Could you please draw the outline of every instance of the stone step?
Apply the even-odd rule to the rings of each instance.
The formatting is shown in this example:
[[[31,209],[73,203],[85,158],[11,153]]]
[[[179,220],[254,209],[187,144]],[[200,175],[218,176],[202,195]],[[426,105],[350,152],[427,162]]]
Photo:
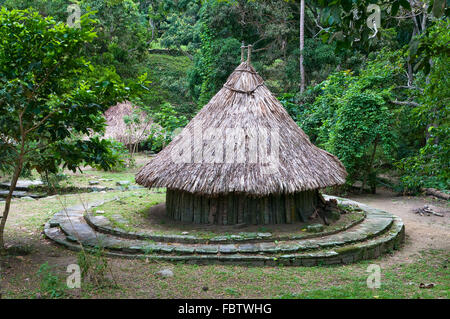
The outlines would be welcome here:
[[[301,233],[290,235],[280,235],[274,236],[270,233],[260,233],[262,232],[236,234],[229,236],[218,236],[208,239],[200,238],[193,235],[165,234],[155,234],[149,231],[130,232],[117,227],[110,220],[104,216],[100,215],[95,216],[90,213],[86,213],[84,217],[87,223],[94,229],[99,232],[129,239],[133,239],[150,240],[160,242],[168,242],[189,243],[196,244],[205,243],[226,244],[243,242],[280,241],[286,241],[301,240],[323,236],[327,236],[335,234],[351,228],[361,223],[367,214],[363,211],[362,213],[363,217],[339,229],[317,233]],[[367,210],[370,211],[372,216],[392,218],[392,214],[374,209],[366,206]],[[339,201],[348,205],[358,206],[359,203],[353,201],[332,196],[324,195],[325,199],[335,198]],[[389,225],[385,225],[378,229],[374,228],[375,235]],[[337,241],[340,242],[339,238]]]
[[[115,249],[125,249],[130,253],[144,253],[148,251],[157,252],[193,253],[198,250],[203,253],[221,253],[225,254],[238,253],[261,253],[270,254],[283,252],[288,253],[293,253],[301,251],[310,251],[330,247],[347,245],[368,239],[379,235],[386,231],[392,223],[393,219],[393,215],[383,212],[369,212],[365,220],[347,231],[323,237],[299,240],[279,241],[276,244],[272,242],[252,243],[242,243],[242,242],[227,244],[210,243],[206,244],[186,243],[175,242],[169,243],[174,235],[160,236],[163,240],[150,243],[148,240],[134,239],[126,239],[109,234],[101,233],[96,231],[87,223],[83,217],[83,211],[76,207],[57,213],[54,218],[49,222],[52,227],[59,226],[64,233],[72,240],[81,242],[83,245],[92,247],[99,246]],[[91,206],[98,206],[94,204]]]
[[[150,231],[132,232],[116,227],[113,224],[107,217],[100,215],[95,216],[90,213],[86,213],[84,218],[88,225],[98,232],[112,235],[118,237],[129,239],[133,239],[150,240],[160,242],[174,242],[190,244],[213,243],[218,244],[247,242],[278,241],[289,241],[306,239],[332,235],[342,231],[346,230],[355,226],[362,222],[366,216],[363,212],[361,218],[354,221],[338,229],[316,233],[308,233],[304,232],[290,235],[274,235],[270,233],[255,232],[251,233],[247,232],[243,232],[227,236],[221,235],[207,239],[198,237],[194,235],[164,234],[155,234]]]
[[[313,239],[279,242],[246,243],[230,244],[191,244],[179,243],[151,242],[142,240],[126,239],[94,231],[87,223],[84,223],[82,217],[77,217],[73,216],[70,219],[60,223],[59,226],[69,241],[78,242],[88,247],[103,247],[107,249],[120,250],[129,253],[139,254],[151,252],[156,253],[192,254],[196,253],[213,254],[231,254],[235,253],[246,254],[262,253],[267,254],[293,253],[318,250],[332,247],[348,245],[369,239],[378,236],[389,229],[394,219],[381,218],[383,219],[368,219],[368,221],[359,225],[352,230],[344,233]]]
[[[22,191],[16,190],[15,192],[14,190],[12,196],[16,198],[29,197],[33,198],[33,199],[37,198],[41,198],[45,196],[46,195],[29,193],[26,191]],[[8,196],[9,192],[9,190],[0,190],[0,198],[5,198]]]
[[[167,238],[162,241],[154,241],[138,239],[129,239],[96,231],[85,219],[84,213],[90,209],[105,203],[101,201],[84,205],[73,206],[58,212],[53,217],[44,227],[45,235],[56,242],[74,250],[80,250],[82,245],[87,251],[92,251],[97,247],[103,247],[106,255],[130,258],[145,258],[178,262],[210,263],[214,262],[225,263],[278,264],[276,263],[299,265],[326,263],[342,263],[377,257],[380,253],[391,249],[404,238],[404,226],[400,219],[389,213],[374,209],[358,203],[352,202],[365,212],[366,218],[358,224],[344,231],[330,235],[306,239],[267,242],[263,237],[260,242],[210,243],[193,243],[167,242]]]
[[[35,186],[39,186],[43,185],[43,182],[39,180],[18,180],[16,185],[15,189],[21,191],[25,191],[29,190],[30,187]],[[1,182],[0,185],[0,189],[9,189],[11,184],[10,182]]]
[[[154,251],[186,253],[193,253],[198,250],[203,253],[267,253],[292,252],[305,251],[330,247],[347,245],[375,237],[386,231],[391,225],[393,221],[392,215],[386,214],[373,214],[369,213],[367,217],[363,222],[349,230],[336,234],[313,239],[282,241],[275,243],[268,242],[254,243],[220,244],[203,244],[181,243],[176,242],[168,244],[166,240],[162,242],[151,242],[144,240],[126,239],[103,233],[97,232],[86,223],[83,217],[83,214],[79,207],[72,207],[56,214],[49,223],[49,227],[60,227],[63,233],[72,241],[80,241],[83,245],[93,247],[101,245],[106,248],[117,249],[127,249],[127,252],[141,253],[148,251]]]
[[[288,254],[278,254],[268,256],[264,254],[241,254],[237,253],[229,254],[214,254],[200,253],[184,255],[165,254],[163,255],[150,252],[146,254],[140,254],[130,253],[123,250],[106,250],[105,255],[115,257],[142,259],[183,263],[206,264],[239,264],[261,266],[274,266],[279,264],[289,266],[308,266],[325,265],[356,262],[360,260],[377,258],[382,254],[399,248],[399,246],[404,239],[404,227],[403,223],[399,218],[395,218],[390,228],[383,234],[377,237],[355,244],[313,252],[308,252]],[[46,227],[45,232],[46,236],[56,242],[72,250],[77,251],[81,250],[80,244],[69,240],[62,230],[58,227]],[[84,247],[86,251],[92,252],[96,251],[91,247]]]

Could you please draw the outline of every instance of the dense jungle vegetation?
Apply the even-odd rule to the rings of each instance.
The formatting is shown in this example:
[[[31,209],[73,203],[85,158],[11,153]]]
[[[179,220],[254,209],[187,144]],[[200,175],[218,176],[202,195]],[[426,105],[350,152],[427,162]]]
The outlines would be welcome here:
[[[209,1],[191,0],[80,0],[73,2],[79,5],[82,15],[90,14],[83,20],[83,26],[93,34],[83,34],[87,40],[77,50],[90,63],[88,71],[81,71],[71,78],[104,85],[102,106],[127,97],[144,110],[170,133],[193,117],[221,87],[228,76],[240,62],[240,43],[253,45],[252,63],[294,119],[310,137],[312,142],[339,157],[349,173],[348,185],[358,181],[374,190],[379,183],[394,183],[397,190],[416,191],[427,186],[447,191],[450,183],[449,54],[450,28],[445,1],[393,0],[376,1],[362,0],[311,1],[261,0]],[[71,151],[55,144],[50,151],[25,168],[55,167],[64,162],[74,169],[82,161],[104,167],[110,166],[113,159],[100,160],[104,154],[117,155],[95,140],[96,153],[74,158],[67,155]],[[71,12],[67,10],[68,2],[64,0],[0,0],[4,22],[9,10],[33,8],[43,17],[52,17],[54,22],[66,22]],[[375,29],[367,27],[366,22],[374,11],[366,10],[372,3],[381,7],[379,23]],[[152,140],[143,143],[142,147],[159,151],[164,143]],[[91,124],[101,131],[101,120],[90,119]],[[6,159],[0,166],[1,171],[9,170]],[[87,146],[77,143],[69,146],[74,150]],[[304,7],[303,26],[300,31],[301,9]],[[112,85],[115,93],[105,92]],[[79,122],[87,120],[79,114]],[[8,58],[0,53],[0,60]],[[62,132],[60,138],[70,136]],[[6,150],[0,157],[8,157]],[[302,82],[301,61],[304,69]]]

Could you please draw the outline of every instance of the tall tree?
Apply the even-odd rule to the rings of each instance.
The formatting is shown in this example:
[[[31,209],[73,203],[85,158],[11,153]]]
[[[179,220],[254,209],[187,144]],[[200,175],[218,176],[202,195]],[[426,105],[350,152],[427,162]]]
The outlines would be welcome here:
[[[8,10],[3,7],[0,12],[0,109],[0,171],[13,171],[9,191],[5,201],[4,211],[0,219],[0,253],[5,252],[4,231],[11,204],[11,200],[18,180],[24,169],[31,169],[55,171],[61,164],[74,171],[83,164],[94,165],[107,169],[117,163],[109,142],[95,137],[85,140],[73,137],[104,130],[104,121],[102,114],[108,106],[125,97],[126,88],[120,83],[106,79],[101,82],[89,83],[87,79],[92,67],[86,60],[80,48],[94,39],[96,35],[91,26],[93,22],[88,15],[81,16],[80,28],[72,28],[61,22],[58,23],[50,17],[45,18],[32,9],[22,10]]]
[[[304,0],[300,0],[300,27],[299,36],[300,48],[299,46],[300,52],[300,92],[303,93],[305,89],[305,78],[304,63],[303,59],[304,41],[304,22],[305,6],[305,2]]]

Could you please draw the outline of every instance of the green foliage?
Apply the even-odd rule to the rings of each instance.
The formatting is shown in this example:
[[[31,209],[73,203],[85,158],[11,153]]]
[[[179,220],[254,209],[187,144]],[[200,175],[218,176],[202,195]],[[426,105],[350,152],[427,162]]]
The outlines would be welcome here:
[[[283,106],[290,115],[296,122],[300,121],[299,117],[301,113],[297,97],[295,93],[284,93],[279,96],[278,99]]]
[[[374,12],[374,10],[369,10],[369,5],[374,4],[379,5],[380,13],[381,26],[377,26],[379,30],[382,28],[388,28],[395,25],[396,21],[390,21],[390,17],[394,17],[398,15],[400,8],[406,12],[411,11],[411,6],[409,0],[388,0],[380,2],[369,0],[344,0],[340,1],[330,0],[320,0],[317,5],[321,10],[320,22],[326,32],[322,32],[321,36],[324,41],[332,40],[336,41],[337,49],[346,49],[352,47],[359,47],[363,49],[369,49],[373,44],[373,38],[374,31],[366,25],[369,18]],[[418,9],[422,9],[423,3],[417,3]],[[380,38],[382,32],[378,32],[376,36]],[[436,2],[440,2],[444,0],[436,0]],[[432,6],[428,6],[430,12]]]
[[[81,271],[81,276],[84,281],[88,281],[96,286],[100,286],[105,285],[108,281],[106,275],[109,268],[108,261],[105,256],[104,251],[102,247],[97,246],[92,254],[89,253],[82,249],[78,254],[77,261]]]
[[[153,113],[152,116],[155,123],[151,126],[150,131],[151,132],[150,136],[144,144],[144,148],[150,149],[152,151],[156,153],[166,146],[172,139],[177,132],[179,130],[187,124],[187,119],[183,116],[178,114],[174,108],[168,103],[165,103],[159,111]]]
[[[162,105],[167,102],[173,105],[178,112],[188,117],[192,117],[195,114],[196,106],[191,97],[189,87],[189,83],[187,75],[189,69],[192,65],[192,61],[185,55],[178,56],[166,54],[152,53],[149,57],[146,68],[150,69],[149,78],[152,82],[149,93],[143,97],[142,104],[151,106],[153,110],[157,110]]]
[[[439,189],[448,190],[450,187],[450,170],[449,166],[450,150],[449,136],[450,130],[448,127],[442,127],[433,132],[433,136],[425,146],[420,149],[418,154],[410,157],[405,158],[397,163],[398,167],[403,171],[401,181],[404,188],[418,191],[423,187],[434,187]],[[441,139],[440,143],[434,143],[434,139]]]
[[[429,73],[426,78],[423,92],[417,95],[418,105],[411,109],[411,125],[424,129],[425,139],[425,145],[422,145],[417,153],[402,159],[397,163],[402,172],[402,183],[406,188],[418,190],[422,187],[435,187],[441,189],[450,189],[450,109],[449,105],[450,87],[449,69],[450,61],[450,51],[441,49],[450,40],[449,21],[437,21],[435,25],[428,30],[426,35],[421,38],[421,46],[427,46],[426,56],[432,56],[432,64]]]
[[[222,38],[218,39],[214,37],[208,26],[205,23],[201,25],[201,31],[200,35],[201,41],[201,46],[200,53],[194,61],[194,67],[190,74],[190,82],[191,94],[198,99],[198,106],[204,106],[221,87],[229,75],[238,64],[239,62],[237,53],[241,45],[239,41],[233,38]]]
[[[184,127],[187,123],[187,119],[183,116],[179,116],[172,106],[168,103],[165,103],[158,112],[154,113],[153,118],[155,122],[162,126],[166,133],[169,134],[174,133],[175,129]]]
[[[373,191],[376,185],[376,172],[375,167],[386,161],[391,161],[396,147],[396,139],[395,132],[392,128],[394,124],[394,112],[391,105],[393,80],[401,70],[401,65],[398,55],[384,53],[374,60],[369,62],[358,76],[349,71],[335,73],[313,90],[320,92],[313,104],[306,108],[301,116],[297,116],[300,120],[300,124],[311,137],[315,143],[336,155],[343,163],[349,173],[347,181],[350,185],[358,179],[369,182]]]
[[[450,56],[450,50],[449,45],[450,35],[448,30],[450,26],[450,21],[446,19],[444,20],[437,20],[433,27],[429,28],[422,34],[413,38],[411,41],[409,48],[409,58],[411,63],[415,63],[414,70],[422,70],[425,74],[429,73],[433,63],[432,58],[439,56]]]
[[[109,139],[110,145],[109,149],[111,153],[111,157],[115,158],[116,160],[114,166],[112,166],[111,170],[115,172],[120,172],[125,170],[130,166],[126,164],[128,159],[129,161],[130,156],[129,151],[125,146],[123,143],[111,139],[110,141]],[[97,167],[98,168],[102,169],[100,168],[102,167]]]
[[[67,10],[68,3],[64,0],[51,0],[53,1],[45,0],[2,0],[0,3],[3,7],[10,9],[17,9],[24,10],[29,8],[33,8],[39,11],[39,13],[46,16],[50,15],[58,21],[65,21],[68,15]]]
[[[45,171],[56,172],[59,165],[63,163],[65,167],[74,170],[81,165],[92,164],[107,169],[113,166],[117,160],[111,153],[109,142],[95,137],[86,140],[74,139],[74,134],[86,134],[90,132],[101,132],[105,126],[102,114],[107,106],[124,97],[130,91],[123,84],[114,79],[91,82],[84,76],[92,70],[89,63],[80,53],[80,46],[93,40],[95,35],[90,26],[93,22],[88,15],[81,16],[82,29],[72,28],[55,21],[50,17],[45,18],[32,10],[21,11],[15,10],[9,11],[4,8],[0,11],[0,35],[2,39],[0,46],[0,81],[1,85],[0,94],[0,129],[2,140],[0,144],[2,169],[14,166],[20,154],[25,167],[34,168],[41,172]]]
[[[95,36],[92,40],[79,45],[80,56],[90,56],[90,73],[84,74],[84,78],[94,81],[102,82],[106,80],[126,83],[128,88],[138,87],[135,82],[140,82],[137,75],[147,72],[145,63],[148,58],[148,46],[152,36],[151,27],[147,19],[147,12],[142,11],[138,1],[132,0],[116,0],[110,1],[82,0],[75,3],[79,5],[82,14],[89,13],[92,22],[88,30],[95,32]],[[60,0],[53,1],[43,0],[4,0],[3,6],[9,9],[24,9],[32,7],[44,16],[51,16],[57,23],[65,24],[69,16],[68,8],[69,2]],[[141,93],[146,97],[150,94],[147,89]]]
[[[295,58],[290,55],[298,46],[293,43],[297,38],[294,33],[296,24],[292,24],[294,8],[294,4],[284,1],[204,1],[200,10],[193,30],[198,34],[195,38],[196,45],[200,47],[194,56],[194,65],[189,75],[191,94],[200,107],[207,103],[212,96],[221,88],[229,75],[240,62],[240,47],[243,40],[247,44],[254,44],[254,51],[252,59],[254,65],[269,81],[270,86],[276,93],[298,86],[298,77],[292,76],[298,69]],[[285,74],[285,70],[291,73]]]
[[[163,21],[161,21],[160,27],[163,32],[161,39],[161,43],[164,47],[171,48],[176,48],[180,51],[184,45],[190,51],[194,50],[199,48],[199,42],[198,35],[195,24],[199,18],[199,11],[202,5],[201,1],[196,0],[192,1],[165,1],[170,8],[166,10],[168,13]]]
[[[344,71],[342,72],[330,75],[327,80],[316,86],[308,90],[307,94],[313,95],[317,95],[313,103],[305,103],[304,107],[304,111],[297,115],[300,125],[310,137],[313,142],[319,145],[325,144],[328,140],[331,128],[337,120],[335,114],[339,106],[338,103],[342,92],[346,90],[353,79],[352,74],[348,71]]]
[[[52,173],[47,171],[41,172],[41,179],[44,184],[50,189],[55,188],[59,188],[61,182],[65,180],[67,180],[68,176],[62,172],[62,170],[57,171],[59,172]]]
[[[115,69],[122,78],[134,78],[136,74],[140,72],[140,64],[147,58],[147,46],[151,38],[150,26],[144,14],[140,12],[138,2],[131,0],[106,1],[84,0],[79,3],[82,11],[83,12],[95,11],[93,16],[98,22],[96,29],[97,36],[91,44],[87,46],[87,53],[92,55],[93,64],[111,67]]]
[[[53,273],[50,266],[49,267],[48,261],[40,266],[39,270],[38,270],[37,274],[40,279],[40,292],[44,297],[51,298],[62,298],[65,294],[65,286],[58,276]]]
[[[366,90],[356,83],[347,90],[339,104],[336,114],[336,122],[330,128],[329,141],[325,144],[326,149],[340,158],[346,168],[349,175],[347,179],[347,183],[352,183],[358,178],[368,179],[372,188],[375,189],[375,181],[376,175],[373,171],[374,162],[378,145],[382,146],[385,153],[388,157],[395,146],[393,132],[391,128],[393,123],[392,113],[389,110],[383,97],[377,92]]]

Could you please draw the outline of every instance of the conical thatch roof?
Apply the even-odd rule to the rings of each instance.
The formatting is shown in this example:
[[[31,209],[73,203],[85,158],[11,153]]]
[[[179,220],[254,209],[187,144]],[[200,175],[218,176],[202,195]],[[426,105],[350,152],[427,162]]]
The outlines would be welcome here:
[[[244,193],[259,196],[278,193],[291,193],[343,184],[347,174],[345,169],[337,157],[313,145],[307,136],[291,118],[281,104],[271,93],[253,67],[247,62],[242,62],[229,77],[223,88],[203,108],[171,143],[137,173],[136,182],[147,187],[161,187],[208,195],[226,194],[232,192]],[[260,163],[267,158],[259,153],[258,161],[253,160],[256,150],[247,144],[262,129],[278,135],[278,154],[271,162],[275,161],[276,170],[268,172],[266,163]],[[196,138],[199,131],[207,135],[208,128],[217,128],[225,137],[228,128],[242,128],[245,133],[245,143],[230,144],[225,138],[221,141],[211,142]],[[245,144],[245,160],[227,163],[224,155],[223,160],[215,163],[204,159],[208,154],[216,155],[217,150],[236,149]],[[265,139],[270,149],[277,144],[277,139],[269,134],[270,138]],[[180,155],[185,157],[184,162],[180,159]]]
[[[127,100],[109,108],[104,114],[107,124],[104,136],[105,138],[109,138],[121,142],[126,145],[130,145],[138,143],[145,140],[149,135],[150,129],[149,131],[150,124],[144,112],[139,112],[139,123],[131,123],[127,125],[124,120],[125,115],[126,116],[132,117],[134,113],[139,109]]]

